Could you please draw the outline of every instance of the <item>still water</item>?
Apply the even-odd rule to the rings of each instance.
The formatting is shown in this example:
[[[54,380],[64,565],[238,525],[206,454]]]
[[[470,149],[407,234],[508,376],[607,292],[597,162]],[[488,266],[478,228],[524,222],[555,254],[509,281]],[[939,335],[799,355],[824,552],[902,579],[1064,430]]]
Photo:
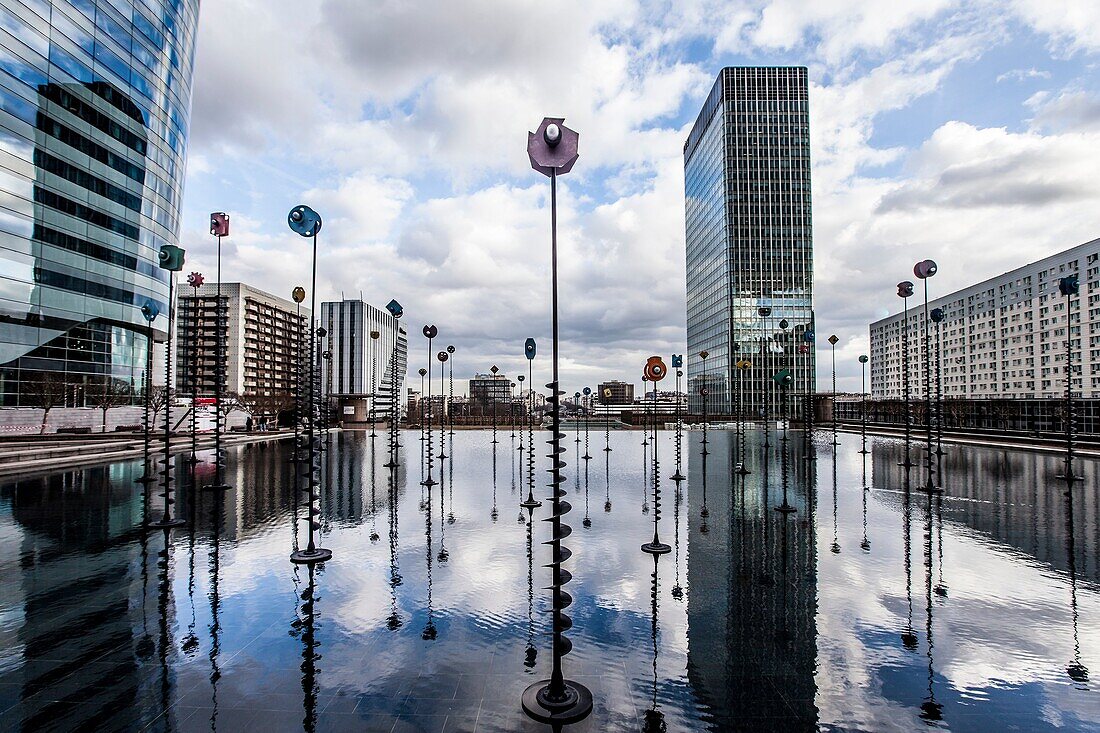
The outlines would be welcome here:
[[[1067,499],[1055,456],[945,445],[942,497],[923,492],[923,470],[898,468],[905,451],[897,440],[873,439],[862,456],[858,435],[819,433],[810,448],[794,433],[785,453],[774,434],[766,451],[761,434],[749,434],[742,477],[733,432],[711,431],[705,460],[696,433],[684,434],[683,483],[678,494],[669,478],[675,467],[673,434],[660,434],[661,539],[675,548],[656,562],[638,549],[653,533],[652,452],[636,431],[591,438],[591,461],[579,460],[585,446],[566,442],[572,526],[573,651],[564,660],[566,674],[588,685],[596,699],[592,717],[566,731],[857,731],[1100,731],[1100,551],[1097,466],[1083,462],[1084,483]],[[314,570],[289,563],[289,553],[305,539],[305,522],[296,525],[288,442],[230,449],[227,494],[195,492],[181,461],[178,512],[189,524],[168,532],[144,528],[145,513],[159,517],[159,499],[134,484],[140,461],[23,479],[0,488],[0,730],[301,731],[548,731],[525,718],[518,701],[524,687],[549,675],[548,548],[547,506],[521,513],[527,478],[519,441],[503,429],[494,448],[488,430],[448,436],[440,486],[423,489],[420,433],[406,432],[392,491],[383,435],[334,434],[325,459],[320,541],[335,557]],[[541,444],[535,497],[546,496]],[[785,486],[793,514],[779,513]],[[196,481],[206,484],[211,466],[203,464]]]

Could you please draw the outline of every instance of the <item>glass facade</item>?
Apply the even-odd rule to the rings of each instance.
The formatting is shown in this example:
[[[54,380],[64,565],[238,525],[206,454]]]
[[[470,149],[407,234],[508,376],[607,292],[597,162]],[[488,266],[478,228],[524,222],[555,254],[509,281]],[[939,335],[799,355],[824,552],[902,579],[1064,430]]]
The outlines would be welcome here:
[[[805,334],[813,329],[813,264],[807,69],[803,67],[728,67],[721,71],[684,147],[687,292],[687,371],[691,411],[702,412],[701,388],[708,388],[707,407],[712,414],[735,415],[739,388],[747,415],[759,417],[770,399],[770,415],[780,415],[782,395],[774,376],[788,368],[794,380],[792,394],[803,395],[815,388],[815,348]],[[753,367],[740,372],[734,367],[739,358],[750,361]],[[760,308],[771,308],[770,316],[760,317]],[[698,354],[708,352],[705,362]]]
[[[139,389],[144,377],[149,331],[139,309],[150,299],[167,315],[167,274],[157,267],[157,254],[163,244],[177,244],[190,110],[192,69],[199,0],[0,0],[0,363],[0,406],[30,405],[28,384],[45,374],[65,382],[77,405],[87,383],[113,377]],[[166,322],[164,314],[154,324],[154,338],[163,340]]]

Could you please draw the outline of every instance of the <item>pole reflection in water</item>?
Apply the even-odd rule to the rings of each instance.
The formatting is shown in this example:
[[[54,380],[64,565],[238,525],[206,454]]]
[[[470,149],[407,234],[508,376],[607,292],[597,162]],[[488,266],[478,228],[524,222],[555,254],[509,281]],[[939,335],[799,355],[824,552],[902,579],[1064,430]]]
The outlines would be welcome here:
[[[534,644],[534,618],[533,614],[534,604],[533,569],[533,508],[527,507],[526,528],[527,589],[527,635],[524,666],[528,673],[533,673],[537,660],[537,649]]]
[[[586,528],[591,528],[592,522],[590,517],[589,506],[589,462],[587,459],[584,464],[584,486],[585,508],[585,514],[581,524]]]
[[[159,707],[161,712],[167,712],[172,703],[172,691],[173,675],[169,661],[174,645],[170,635],[171,622],[169,618],[171,607],[171,577],[172,543],[170,527],[162,527],[163,543],[162,549],[158,553],[157,561],[158,599],[157,607],[158,613],[158,657],[160,669],[159,690]]]
[[[319,598],[317,593],[316,580],[317,566],[310,564],[306,566],[307,578],[307,585],[300,595],[301,605],[296,607],[296,617],[292,623],[291,635],[302,640],[301,662],[302,712],[302,728],[307,733],[313,733],[317,730],[319,687],[318,676],[321,671],[316,664],[322,655],[318,651],[321,645],[316,636],[317,628],[317,602]],[[297,585],[297,571],[296,567],[295,576]]]
[[[933,499],[942,500],[942,494],[928,493],[925,509],[924,553],[926,618],[927,690],[927,694],[921,706],[920,718],[927,722],[935,722],[943,720],[942,705],[936,701],[934,687],[934,655],[933,612],[933,567]]]
[[[609,491],[610,483],[609,451],[605,451],[605,498],[604,509],[605,513],[610,513],[612,508],[612,504]]]
[[[866,552],[869,552],[871,546],[868,538],[867,529],[867,502],[870,489],[867,482],[867,456],[870,451],[861,450],[862,456],[862,539],[859,547]]]
[[[389,556],[389,572],[388,583],[390,594],[390,613],[387,619],[387,628],[391,631],[398,631],[404,623],[398,611],[397,604],[397,589],[402,583],[402,577],[399,571],[399,524],[397,479],[396,474],[397,470],[395,466],[389,473],[388,482],[388,534]]]
[[[208,560],[209,583],[208,598],[210,609],[210,622],[209,626],[210,646],[208,657],[210,665],[211,701],[210,722],[212,732],[217,730],[218,700],[218,683],[221,678],[219,658],[221,651],[221,629],[220,614],[222,605],[220,592],[221,546],[221,536],[223,521],[223,508],[224,494],[216,492],[213,496],[211,543]]]
[[[658,568],[660,553],[652,553],[653,561],[653,571],[651,575],[651,632],[652,654],[652,685],[651,706],[644,712],[643,729],[644,733],[664,733],[667,729],[664,713],[659,709],[658,700],[658,613],[659,581]]]
[[[428,493],[427,510],[425,514],[425,527],[426,549],[425,557],[426,563],[426,574],[427,616],[426,623],[421,635],[423,640],[436,640],[438,631],[435,625],[432,594],[433,588],[432,574],[433,564],[433,555],[431,486],[428,486]],[[495,511],[495,480],[496,476],[495,455],[495,444],[494,447],[494,515]]]
[[[1074,520],[1074,491],[1072,487],[1065,492],[1066,534],[1066,550],[1070,581],[1070,601],[1072,624],[1073,646],[1073,658],[1066,669],[1067,676],[1081,689],[1088,690],[1089,670],[1081,661],[1081,652],[1079,634],[1079,614],[1077,592],[1077,565],[1076,536]]]

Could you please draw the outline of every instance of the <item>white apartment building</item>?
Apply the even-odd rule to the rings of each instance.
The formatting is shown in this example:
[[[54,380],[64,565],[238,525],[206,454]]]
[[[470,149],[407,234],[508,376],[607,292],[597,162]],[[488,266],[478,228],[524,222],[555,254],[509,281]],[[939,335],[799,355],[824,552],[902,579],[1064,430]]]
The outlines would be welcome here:
[[[407,362],[407,337],[405,329],[389,312],[357,299],[321,303],[319,326],[325,328],[328,334],[319,341],[322,352],[328,352],[330,357],[322,361],[322,392],[339,403],[343,422],[363,422],[368,418],[371,405],[371,396],[375,395],[375,416],[380,419],[390,413],[392,406],[391,358],[396,348],[397,361],[396,382],[398,395],[402,394]],[[370,337],[373,331],[379,334],[377,339]]]
[[[929,311],[941,307],[946,315],[940,327],[942,382],[944,398],[1054,398],[1064,395],[1067,329],[1071,340],[1074,395],[1082,397],[1100,396],[1100,239],[1096,239],[929,302]],[[870,324],[870,375],[872,399],[903,397],[902,351],[903,313],[899,313]],[[916,281],[914,296],[909,299],[908,339],[910,391],[915,398],[925,395],[923,283]],[[1059,291],[1059,279],[1077,273],[1081,292],[1068,303]],[[937,325],[930,323],[932,385],[934,390]]]

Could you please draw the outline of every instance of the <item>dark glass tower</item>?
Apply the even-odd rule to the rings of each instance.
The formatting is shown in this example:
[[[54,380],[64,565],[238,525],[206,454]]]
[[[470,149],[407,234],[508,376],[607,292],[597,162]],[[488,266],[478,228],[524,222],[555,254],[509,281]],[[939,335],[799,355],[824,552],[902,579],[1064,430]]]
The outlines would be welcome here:
[[[45,374],[68,385],[66,392],[78,405],[87,383],[114,380],[130,386],[136,399],[143,381],[149,332],[139,309],[149,299],[166,315],[168,290],[165,272],[157,267],[157,253],[163,244],[177,244],[189,122],[193,57],[199,0],[87,0],[68,2],[0,0],[0,51],[0,155],[3,159],[3,214],[0,218],[0,406],[26,404],[26,383]],[[165,316],[154,322],[155,338],[164,340]]]
[[[813,259],[810,188],[810,155],[807,70],[803,67],[727,67],[721,71],[684,146],[686,235],[688,383],[693,413],[701,411],[700,387],[708,387],[708,411],[729,416],[736,411],[738,382],[742,383],[746,415],[760,417],[768,390],[772,416],[781,414],[781,395],[773,376],[788,368],[794,377],[792,393],[799,396],[814,388],[815,348],[803,335],[813,327]],[[737,359],[751,360],[752,368],[738,374]],[[761,308],[772,309],[767,319],[758,315]],[[698,355],[709,351],[705,365]],[[789,322],[785,332],[779,327],[782,320]]]

